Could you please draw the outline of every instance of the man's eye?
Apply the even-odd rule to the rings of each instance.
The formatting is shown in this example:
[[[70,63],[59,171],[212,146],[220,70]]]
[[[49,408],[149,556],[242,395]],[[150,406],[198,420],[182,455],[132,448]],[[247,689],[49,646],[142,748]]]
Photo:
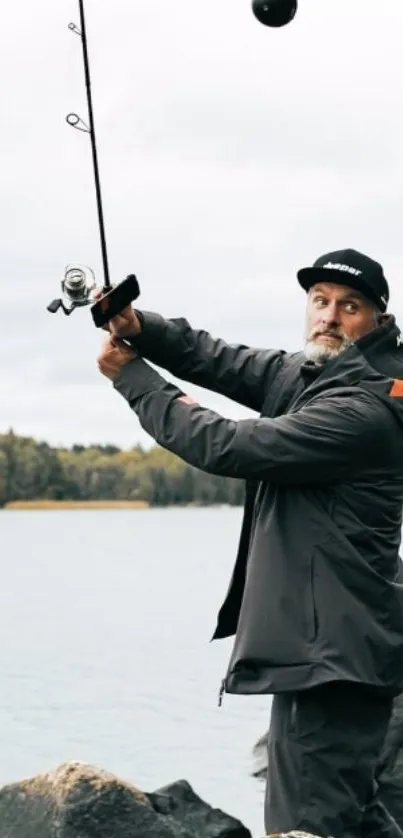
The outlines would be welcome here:
[[[356,303],[350,302],[349,304],[349,302],[345,304],[345,307],[349,314],[350,313],[355,313],[358,311],[358,307]]]
[[[315,298],[315,304],[319,307],[324,307],[327,303],[326,299],[324,298],[322,298],[318,297],[320,298]]]

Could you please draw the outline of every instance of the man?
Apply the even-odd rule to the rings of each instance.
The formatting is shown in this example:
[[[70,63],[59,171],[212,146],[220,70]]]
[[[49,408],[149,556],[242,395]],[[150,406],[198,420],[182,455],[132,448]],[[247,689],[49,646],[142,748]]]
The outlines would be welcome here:
[[[389,721],[393,698],[403,689],[403,589],[399,582],[399,555],[403,490],[403,339],[393,317],[386,314],[389,290],[381,265],[353,249],[328,254],[297,274],[308,296],[305,351],[294,354],[229,345],[189,326],[185,320],[165,320],[156,314],[125,311],[110,324],[111,335],[97,362],[137,414],[144,429],[160,444],[204,471],[247,480],[245,511],[237,560],[226,600],[221,609],[214,638],[237,635],[222,692],[245,694],[274,694],[268,746],[269,764],[264,823],[268,834],[297,830],[337,838],[403,835],[376,797],[375,771]],[[143,358],[167,369],[177,377],[225,395],[260,413],[260,417],[235,422],[197,405],[176,386],[165,381]],[[118,340],[129,337],[133,350]]]

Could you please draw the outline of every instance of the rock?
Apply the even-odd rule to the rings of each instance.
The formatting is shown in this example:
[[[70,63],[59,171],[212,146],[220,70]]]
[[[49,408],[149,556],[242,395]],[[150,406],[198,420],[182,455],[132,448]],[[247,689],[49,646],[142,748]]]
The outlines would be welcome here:
[[[320,838],[316,836],[309,833],[298,831],[291,831],[293,832],[272,834],[268,836],[265,836],[265,838]]]
[[[198,797],[186,781],[181,780],[152,793],[147,794],[107,772],[82,763],[72,762],[61,765],[55,771],[0,788],[0,838],[251,838],[250,832],[237,820],[218,809],[214,809]]]
[[[155,812],[171,824],[174,836],[185,838],[225,838],[251,838],[251,833],[236,819],[218,809],[214,809],[196,795],[189,783],[184,780],[180,780],[153,793],[149,793],[147,796]]]
[[[403,831],[403,693],[394,699],[392,715],[377,769],[376,776],[379,798],[399,826]],[[259,739],[254,746],[253,753],[255,764],[252,774],[256,778],[265,780],[267,775],[267,753],[266,748],[268,731],[266,731]],[[297,832],[292,834],[297,836]]]

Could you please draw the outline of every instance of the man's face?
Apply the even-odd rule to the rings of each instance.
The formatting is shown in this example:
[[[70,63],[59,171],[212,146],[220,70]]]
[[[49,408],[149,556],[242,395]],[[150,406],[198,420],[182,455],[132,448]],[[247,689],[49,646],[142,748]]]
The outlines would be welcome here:
[[[336,356],[359,338],[371,331],[377,326],[377,321],[375,308],[355,290],[345,286],[325,282],[314,285],[309,291],[306,317],[305,352],[308,359],[319,362],[325,361]]]

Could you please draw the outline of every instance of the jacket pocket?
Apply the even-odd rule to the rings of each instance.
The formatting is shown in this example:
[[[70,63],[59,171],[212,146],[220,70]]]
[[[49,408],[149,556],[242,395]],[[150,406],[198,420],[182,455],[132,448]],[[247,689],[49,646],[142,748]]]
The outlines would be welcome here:
[[[307,583],[304,592],[304,613],[306,625],[307,637],[308,641],[312,643],[316,640],[318,632],[318,614],[316,606],[315,593],[315,558],[312,552],[307,561]]]

